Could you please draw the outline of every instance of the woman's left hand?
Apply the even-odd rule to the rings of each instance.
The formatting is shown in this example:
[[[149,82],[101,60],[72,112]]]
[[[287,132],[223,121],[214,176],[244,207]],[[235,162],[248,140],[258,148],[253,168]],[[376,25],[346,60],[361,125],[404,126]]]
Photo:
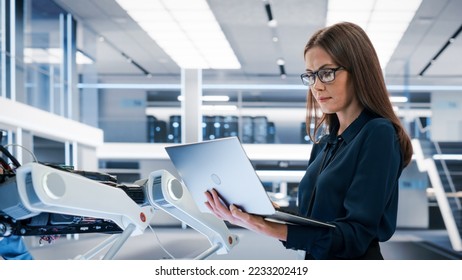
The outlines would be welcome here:
[[[217,217],[236,225],[241,226],[250,230],[261,233],[271,236],[275,237],[281,240],[286,240],[287,232],[287,226],[282,224],[266,221],[263,217],[255,215],[250,214],[240,209],[234,205],[230,205],[229,208],[223,204],[217,191],[213,189],[205,193],[207,200],[205,203],[208,209],[216,215]]]

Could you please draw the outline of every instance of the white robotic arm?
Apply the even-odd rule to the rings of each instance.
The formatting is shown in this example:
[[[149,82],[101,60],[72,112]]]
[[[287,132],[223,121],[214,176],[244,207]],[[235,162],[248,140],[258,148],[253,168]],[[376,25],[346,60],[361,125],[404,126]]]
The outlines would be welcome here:
[[[133,201],[123,190],[86,178],[82,176],[36,163],[29,163],[17,169],[16,178],[19,195],[24,206],[30,213],[22,218],[36,215],[42,212],[56,213],[72,215],[77,215],[110,220],[117,224],[123,230],[131,224],[135,226],[132,234],[142,234],[153,217],[153,208],[150,206],[140,206]]]
[[[142,234],[149,225],[153,217],[155,208],[162,210],[193,228],[207,237],[212,246],[195,259],[204,259],[214,253],[223,254],[228,253],[238,242],[237,236],[230,233],[225,223],[211,214],[200,212],[187,189],[182,183],[166,170],[153,171],[148,178],[137,182],[145,196],[144,203],[138,204],[122,189],[99,182],[74,173],[61,170],[38,163],[27,163],[16,170],[16,184],[11,183],[0,185],[0,211],[6,214],[15,220],[23,220],[40,215],[42,213],[53,213],[96,218],[113,221],[123,232],[119,235],[113,235],[105,241],[79,258],[90,258],[111,244],[113,244],[104,257],[106,259],[111,259],[130,236]]]
[[[238,243],[238,239],[236,235],[230,233],[227,227],[223,221],[218,219],[213,215],[209,213],[205,213],[200,211],[186,187],[175,177],[166,170],[158,170],[150,174],[146,184],[146,192],[149,203],[157,208],[161,209],[181,221],[182,221],[207,237],[212,247],[196,258],[198,259],[205,258],[214,253],[221,254],[227,253]]]

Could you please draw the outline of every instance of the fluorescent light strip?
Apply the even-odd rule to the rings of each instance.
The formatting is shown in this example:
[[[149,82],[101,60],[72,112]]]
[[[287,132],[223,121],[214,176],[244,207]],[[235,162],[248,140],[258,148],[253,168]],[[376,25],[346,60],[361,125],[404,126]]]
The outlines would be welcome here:
[[[82,52],[78,50],[77,49],[76,56],[76,63],[79,64],[93,64],[93,60],[86,55]]]
[[[60,64],[62,61],[62,55],[63,51],[58,48],[25,48],[23,53],[24,57],[24,63],[29,64],[33,63],[46,64]],[[81,64],[92,64],[93,60],[86,55],[82,51],[77,50],[76,55],[76,63],[80,65]]]
[[[203,101],[216,102],[226,102],[230,100],[229,96],[223,96],[205,95],[207,96],[202,96],[201,100]],[[182,95],[179,95],[177,98],[178,101],[183,101],[183,99],[184,99]]]
[[[235,105],[202,105],[202,110],[207,111],[235,111],[237,110],[237,106]]]
[[[408,102],[408,97],[402,96],[390,96],[390,101],[393,103],[404,103]]]
[[[339,22],[346,21],[355,23],[362,27],[367,33],[375,47],[381,64],[383,69],[385,68],[399,42],[414,16],[416,11],[423,0],[378,0],[374,1],[368,0],[357,0],[353,1],[337,0],[329,0],[326,25],[328,26]]]
[[[117,2],[164,51],[176,62],[178,66],[184,69],[190,68],[197,69],[238,69],[241,67],[239,62],[208,5],[205,0],[184,1],[180,0],[116,0]]]
[[[434,160],[462,160],[462,155],[460,154],[436,154],[432,156]]]
[[[294,90],[307,91],[307,87],[303,85],[272,84],[203,84],[201,89],[208,90]],[[130,84],[108,83],[98,83],[92,84],[82,83],[78,83],[76,87],[81,88],[111,89],[152,89],[175,90],[181,90],[181,84]],[[455,92],[462,91],[462,85],[449,86],[443,85],[387,85],[387,90],[394,92],[400,92],[404,91],[411,92],[418,91],[416,92],[425,91],[444,91]]]

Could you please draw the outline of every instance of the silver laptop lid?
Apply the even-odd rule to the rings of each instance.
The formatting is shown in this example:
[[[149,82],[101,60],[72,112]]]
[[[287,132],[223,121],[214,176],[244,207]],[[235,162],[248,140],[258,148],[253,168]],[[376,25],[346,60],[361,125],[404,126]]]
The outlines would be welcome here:
[[[234,204],[246,212],[261,215],[269,215],[274,214],[275,210],[261,182],[237,137],[224,138],[188,144],[170,146],[165,148],[172,162],[192,196],[201,211],[209,212],[204,203],[206,202],[205,192],[214,188],[219,192],[226,204]]]

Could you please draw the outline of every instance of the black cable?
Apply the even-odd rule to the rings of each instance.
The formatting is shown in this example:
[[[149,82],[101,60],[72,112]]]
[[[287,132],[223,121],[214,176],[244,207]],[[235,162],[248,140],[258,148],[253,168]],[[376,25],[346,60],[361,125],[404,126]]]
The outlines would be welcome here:
[[[0,165],[2,166],[3,170],[11,171],[11,168],[7,162],[8,161],[6,161],[2,158],[0,156]]]
[[[13,170],[11,168],[7,161],[0,157],[0,167],[2,171],[1,173],[0,171],[0,184],[5,182],[5,181],[8,177],[12,177],[16,175],[15,174]]]
[[[0,151],[8,157],[16,167],[17,168],[21,166],[21,165],[16,158],[12,155],[11,154],[7,149],[0,145]]]

